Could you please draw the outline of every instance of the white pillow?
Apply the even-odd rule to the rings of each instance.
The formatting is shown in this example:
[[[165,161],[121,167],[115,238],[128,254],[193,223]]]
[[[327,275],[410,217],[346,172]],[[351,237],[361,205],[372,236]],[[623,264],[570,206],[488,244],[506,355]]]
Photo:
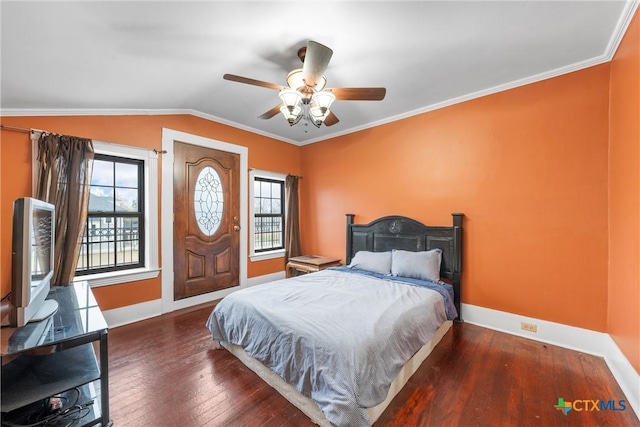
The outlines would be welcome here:
[[[358,251],[352,259],[351,263],[349,265],[350,268],[355,268],[388,275],[391,273],[391,264],[392,256],[391,252],[380,252]]]
[[[441,249],[437,248],[429,251],[420,251],[416,252],[400,250],[392,250],[392,265],[391,272],[393,276],[400,276],[419,279],[436,281],[440,280],[440,269],[442,253]]]

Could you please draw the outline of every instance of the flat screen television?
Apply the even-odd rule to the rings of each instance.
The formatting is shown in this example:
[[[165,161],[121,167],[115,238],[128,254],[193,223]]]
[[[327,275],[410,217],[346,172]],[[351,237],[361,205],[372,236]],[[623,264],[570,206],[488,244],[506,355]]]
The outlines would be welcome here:
[[[10,322],[14,326],[23,326],[32,321],[39,321],[47,318],[57,311],[58,305],[55,300],[46,300],[54,272],[55,210],[54,205],[32,198],[25,197],[15,200],[13,208],[12,264],[12,306]]]

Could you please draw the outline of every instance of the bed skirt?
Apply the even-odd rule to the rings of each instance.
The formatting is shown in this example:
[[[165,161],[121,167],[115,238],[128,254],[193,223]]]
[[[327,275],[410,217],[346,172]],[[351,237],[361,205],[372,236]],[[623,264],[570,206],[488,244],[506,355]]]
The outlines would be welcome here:
[[[314,401],[298,392],[295,387],[285,381],[279,376],[266,367],[262,363],[245,352],[241,346],[222,342],[219,343],[268,384],[275,389],[290,402],[299,409],[316,424],[325,427],[330,427],[331,425]],[[368,416],[372,424],[377,420],[394,398],[400,391],[452,326],[453,321],[445,321],[435,333],[433,337],[405,364],[391,385],[386,399],[378,405],[367,409]]]

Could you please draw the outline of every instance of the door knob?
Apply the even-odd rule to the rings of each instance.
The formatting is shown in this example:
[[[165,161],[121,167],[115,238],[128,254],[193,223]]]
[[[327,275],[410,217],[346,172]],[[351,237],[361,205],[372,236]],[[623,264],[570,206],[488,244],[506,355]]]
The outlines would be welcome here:
[[[236,231],[239,231],[241,227],[238,225],[234,225],[233,229]]]

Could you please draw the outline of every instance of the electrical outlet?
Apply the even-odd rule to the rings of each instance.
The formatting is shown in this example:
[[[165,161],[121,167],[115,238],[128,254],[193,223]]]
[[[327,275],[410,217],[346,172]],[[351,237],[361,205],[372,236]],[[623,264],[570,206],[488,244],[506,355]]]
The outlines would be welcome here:
[[[536,324],[521,322],[521,329],[527,331],[537,333],[537,326]]]

